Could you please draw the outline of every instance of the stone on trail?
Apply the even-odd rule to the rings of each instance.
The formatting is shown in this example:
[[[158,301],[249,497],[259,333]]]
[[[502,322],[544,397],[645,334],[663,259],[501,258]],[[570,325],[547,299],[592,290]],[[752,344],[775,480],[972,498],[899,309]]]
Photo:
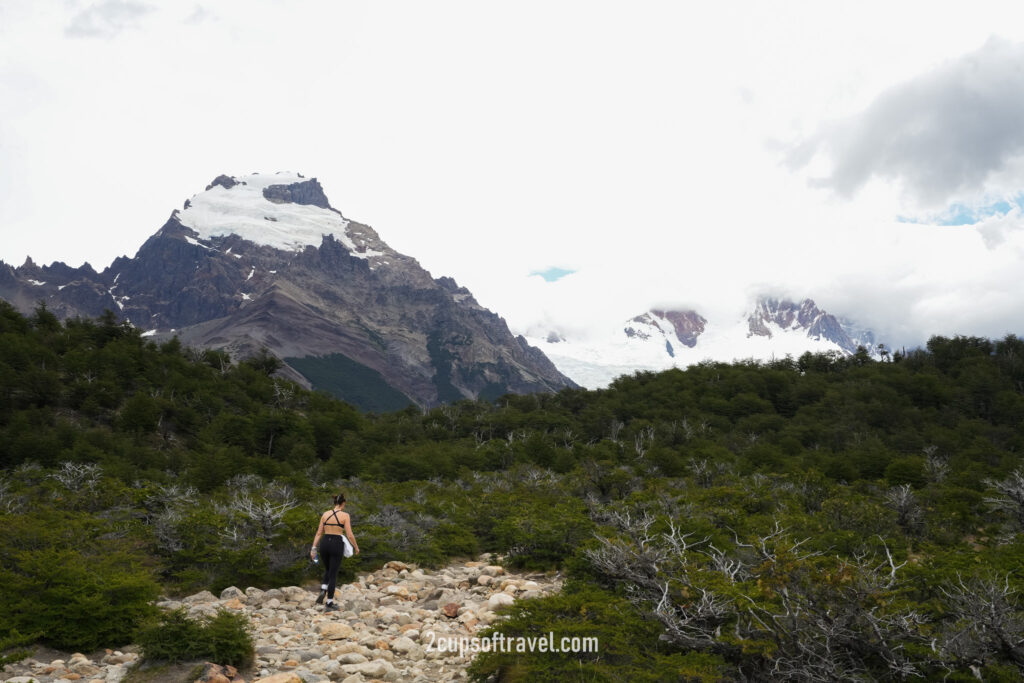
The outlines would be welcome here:
[[[342,665],[342,671],[349,674],[355,674],[357,673],[370,678],[384,678],[396,671],[394,666],[391,663],[381,659],[371,661],[357,664]]]
[[[281,672],[262,678],[256,679],[253,683],[303,683],[302,679],[297,674],[290,672]]]
[[[498,607],[514,604],[514,598],[507,593],[496,593],[490,596],[488,600],[488,608],[492,611]]]
[[[338,622],[323,622],[317,626],[317,630],[323,638],[330,640],[335,640],[350,639],[356,636],[356,630],[347,624]]]
[[[204,591],[185,597],[181,602],[188,605],[214,602],[218,599],[209,591]]]

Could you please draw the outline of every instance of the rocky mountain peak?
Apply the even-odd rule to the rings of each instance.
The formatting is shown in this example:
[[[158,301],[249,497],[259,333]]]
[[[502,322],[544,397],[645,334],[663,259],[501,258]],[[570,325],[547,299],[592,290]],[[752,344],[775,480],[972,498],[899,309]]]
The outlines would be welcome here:
[[[188,201],[131,258],[119,257],[99,275],[90,266],[74,269],[60,263],[42,269],[29,259],[20,269],[0,269],[0,296],[27,312],[42,298],[58,317],[97,316],[109,309],[157,340],[177,335],[186,345],[227,349],[236,360],[266,349],[284,361],[286,376],[374,411],[401,409],[411,402],[425,407],[468,398],[495,398],[503,394],[554,391],[573,384],[538,350],[512,334],[503,319],[478,304],[470,291],[448,276],[435,279],[414,260],[391,249],[371,227],[347,219],[330,206],[320,182],[291,172],[237,177],[221,175]]]
[[[854,353],[858,345],[847,333],[844,327],[836,317],[819,308],[813,300],[807,298],[798,303],[787,299],[780,299],[768,296],[762,296],[757,299],[753,310],[747,318],[749,332],[747,336],[761,336],[770,338],[777,334],[794,331],[801,333],[811,339],[831,341],[848,353]]]
[[[693,310],[652,310],[651,314],[671,323],[678,339],[685,345],[692,348],[696,345],[697,339],[704,331],[707,323],[706,319]]]
[[[315,206],[326,209],[331,209],[330,205],[321,185],[315,177],[310,180],[278,185],[271,185],[264,188],[262,194],[268,200],[275,203],[290,203]]]
[[[230,189],[240,183],[233,177],[221,174],[217,176],[211,183],[206,186],[205,191],[208,191],[217,186],[222,187],[225,189]]]
[[[693,310],[668,310],[654,309],[631,319],[623,330],[628,337],[646,340],[654,336],[664,336],[670,331],[678,342],[690,348],[695,346],[700,335],[705,329],[707,322],[705,318]],[[667,342],[671,345],[671,339]]]

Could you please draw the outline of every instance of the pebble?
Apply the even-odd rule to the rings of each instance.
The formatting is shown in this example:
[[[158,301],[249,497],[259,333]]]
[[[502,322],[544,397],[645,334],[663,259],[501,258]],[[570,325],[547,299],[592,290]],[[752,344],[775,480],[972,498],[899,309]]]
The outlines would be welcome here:
[[[521,575],[496,565],[490,556],[432,571],[396,560],[348,585],[338,587],[335,598],[341,611],[327,612],[315,602],[318,587],[287,586],[273,589],[227,587],[218,597],[207,591],[175,600],[164,599],[156,604],[165,609],[188,608],[192,614],[211,614],[223,607],[249,616],[255,632],[256,665],[248,680],[252,683],[365,683],[369,681],[463,681],[471,657],[437,649],[438,639],[472,637],[480,629],[504,618],[494,613],[501,606],[556,593],[561,587],[561,579],[537,574]],[[50,661],[25,660],[0,670],[0,683],[120,683],[140,658],[129,646],[128,651],[111,650],[92,658],[78,652]],[[232,668],[209,664],[197,683],[245,683],[241,675]]]

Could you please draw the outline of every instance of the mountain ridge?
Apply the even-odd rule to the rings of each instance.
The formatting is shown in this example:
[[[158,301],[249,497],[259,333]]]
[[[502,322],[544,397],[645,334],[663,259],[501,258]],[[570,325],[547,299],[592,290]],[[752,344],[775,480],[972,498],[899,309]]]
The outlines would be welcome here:
[[[542,336],[531,336],[530,342],[544,351],[559,368],[578,383],[589,388],[604,387],[617,376],[638,371],[658,371],[674,367],[684,367],[707,360],[730,362],[742,359],[768,360],[788,355],[798,356],[805,352],[833,352],[843,356],[853,355],[862,347],[872,357],[878,356],[874,334],[850,321],[823,310],[810,297],[795,301],[789,298],[763,294],[752,298],[741,316],[731,319],[706,317],[693,308],[668,309],[656,307],[629,319],[595,339],[574,339],[558,330],[550,330]]]
[[[108,308],[154,338],[177,336],[188,345],[227,349],[233,356],[246,357],[264,348],[283,359],[342,357],[377,373],[407,401],[426,407],[462,399],[561,389],[573,385],[541,352],[510,332],[503,318],[479,305],[470,292],[448,277],[434,279],[415,259],[392,250],[369,225],[351,221],[330,205],[318,181],[295,174],[253,175],[241,177],[219,175],[205,190],[186,201],[131,257],[118,257],[99,274],[88,263],[77,269],[58,263],[40,267],[29,260],[19,269],[0,263],[0,296],[25,311],[41,300],[60,318],[101,315]],[[302,374],[286,359],[285,373],[308,386],[318,387],[318,377]],[[391,400],[361,405],[374,411],[405,407]]]

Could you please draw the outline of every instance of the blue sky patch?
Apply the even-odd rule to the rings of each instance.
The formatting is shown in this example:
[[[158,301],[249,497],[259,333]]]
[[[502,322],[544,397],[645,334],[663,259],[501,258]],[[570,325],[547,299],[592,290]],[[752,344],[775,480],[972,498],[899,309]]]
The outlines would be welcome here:
[[[538,275],[542,277],[547,282],[554,282],[568,275],[575,273],[577,271],[570,269],[566,269],[558,267],[551,267],[544,270],[535,270],[530,273],[531,276]]]
[[[1015,209],[1024,209],[1024,193],[1018,193],[1012,197],[983,205],[973,206],[962,203],[953,203],[944,211],[934,214],[918,217],[898,216],[897,221],[905,223],[912,223],[948,226],[955,226],[972,225],[992,216],[1002,216]]]

